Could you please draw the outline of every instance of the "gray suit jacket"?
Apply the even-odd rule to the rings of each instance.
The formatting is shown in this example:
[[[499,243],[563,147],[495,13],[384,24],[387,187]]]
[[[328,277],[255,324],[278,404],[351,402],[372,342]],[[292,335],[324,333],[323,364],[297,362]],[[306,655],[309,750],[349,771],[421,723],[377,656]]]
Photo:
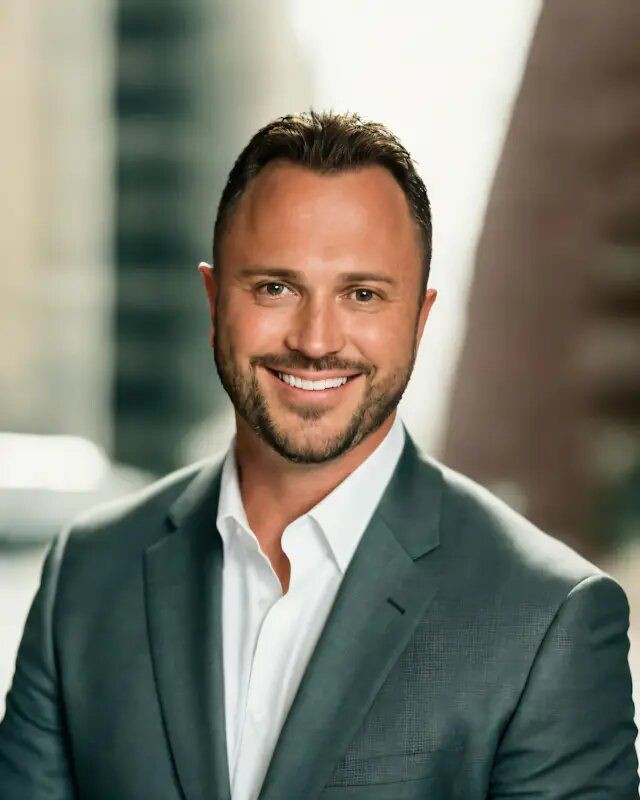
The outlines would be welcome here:
[[[517,798],[521,800],[633,800],[639,796],[628,653],[628,604],[621,587],[599,569],[542,532],[469,479],[420,454],[408,433],[402,457],[354,556],[282,730],[259,798],[263,800],[468,800]],[[27,620],[0,734],[0,798],[11,800],[229,800],[221,645],[221,574],[223,551],[215,527],[221,458],[176,472],[139,494],[84,516],[56,541],[46,558],[41,585]]]

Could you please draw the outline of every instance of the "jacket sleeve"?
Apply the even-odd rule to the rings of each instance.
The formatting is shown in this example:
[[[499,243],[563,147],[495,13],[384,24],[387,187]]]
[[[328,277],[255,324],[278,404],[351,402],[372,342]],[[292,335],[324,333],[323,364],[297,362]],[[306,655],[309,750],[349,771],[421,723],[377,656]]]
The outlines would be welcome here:
[[[500,741],[492,771],[489,797],[495,800],[517,799],[523,800],[638,800],[638,764],[635,748],[636,730],[628,659],[629,643],[628,639],[629,607],[625,593],[615,581],[604,573],[587,577],[571,590],[553,620],[538,651],[517,707]]]
[[[54,542],[47,553],[42,571],[41,582],[30,609],[19,648],[12,685],[7,697],[5,717],[0,724],[0,798],[9,800],[71,800],[76,797],[70,772],[69,760],[56,665],[54,642],[52,629],[53,611],[61,559],[66,537],[63,533]]]

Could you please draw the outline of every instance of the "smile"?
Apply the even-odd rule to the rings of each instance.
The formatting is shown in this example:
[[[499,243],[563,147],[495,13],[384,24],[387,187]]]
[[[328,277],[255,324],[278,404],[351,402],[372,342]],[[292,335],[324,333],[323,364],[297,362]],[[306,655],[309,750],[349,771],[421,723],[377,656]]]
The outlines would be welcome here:
[[[361,376],[361,374],[331,378],[316,381],[304,379],[287,373],[273,370],[267,368],[267,371],[281,383],[297,393],[305,393],[310,396],[325,396],[340,392],[338,391],[348,383]]]
[[[308,391],[318,391],[330,388],[338,388],[348,381],[347,377],[341,377],[316,381],[302,379],[296,376],[285,373],[278,372],[277,375],[279,379],[291,386]]]

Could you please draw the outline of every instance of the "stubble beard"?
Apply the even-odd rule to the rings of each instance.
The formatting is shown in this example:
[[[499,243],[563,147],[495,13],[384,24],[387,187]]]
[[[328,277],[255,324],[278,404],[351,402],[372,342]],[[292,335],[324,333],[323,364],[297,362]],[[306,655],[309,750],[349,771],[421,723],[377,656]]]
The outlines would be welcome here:
[[[224,326],[220,325],[214,341],[214,360],[221,383],[237,412],[249,425],[259,437],[283,457],[292,462],[309,464],[327,462],[340,456],[353,448],[381,426],[396,408],[406,388],[413,370],[417,349],[414,335],[411,357],[408,364],[395,370],[381,382],[373,384],[371,371],[362,376],[366,382],[365,395],[359,407],[355,410],[345,428],[328,437],[320,444],[302,444],[276,422],[269,410],[269,405],[258,381],[256,370],[262,359],[258,357],[251,359],[251,371],[247,376],[238,367],[233,348],[224,333]],[[327,413],[325,409],[311,406],[300,406],[295,409],[299,418],[312,424]]]

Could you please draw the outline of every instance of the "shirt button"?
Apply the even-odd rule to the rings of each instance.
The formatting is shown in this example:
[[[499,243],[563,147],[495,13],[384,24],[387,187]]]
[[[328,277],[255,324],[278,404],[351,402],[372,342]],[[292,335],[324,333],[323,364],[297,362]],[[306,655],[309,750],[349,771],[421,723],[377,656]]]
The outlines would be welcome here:
[[[253,709],[252,711],[251,709],[251,714],[255,721],[260,722],[264,719],[265,715],[265,713],[264,709]]]

